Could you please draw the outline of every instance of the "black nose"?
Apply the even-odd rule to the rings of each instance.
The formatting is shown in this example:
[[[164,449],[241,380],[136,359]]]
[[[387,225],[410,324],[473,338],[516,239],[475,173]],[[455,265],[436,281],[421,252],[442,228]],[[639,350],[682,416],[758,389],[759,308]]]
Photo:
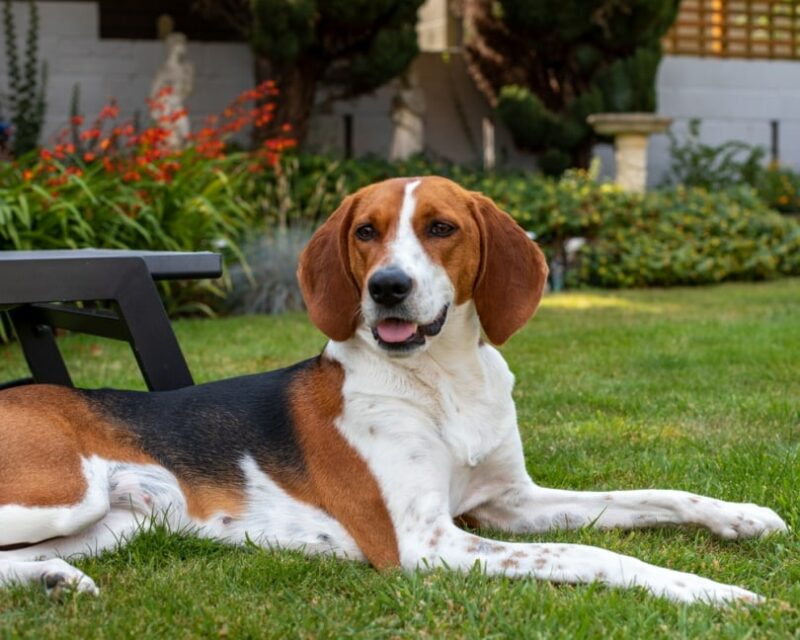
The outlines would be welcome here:
[[[370,278],[368,284],[368,288],[370,295],[375,302],[381,305],[389,307],[397,305],[405,299],[411,291],[413,282],[411,278],[402,270],[396,267],[388,267],[377,271]]]

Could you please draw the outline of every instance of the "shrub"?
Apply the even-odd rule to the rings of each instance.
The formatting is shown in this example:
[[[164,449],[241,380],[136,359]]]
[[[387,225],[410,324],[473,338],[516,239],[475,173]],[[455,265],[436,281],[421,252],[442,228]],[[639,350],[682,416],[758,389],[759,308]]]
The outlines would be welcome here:
[[[719,145],[711,145],[700,142],[700,119],[691,119],[688,134],[682,141],[669,132],[671,163],[668,184],[705,188],[711,190],[727,189],[745,184],[755,188],[764,202],[772,208],[782,212],[800,212],[800,174],[776,163],[771,163],[765,167],[763,162],[765,153],[762,148],[737,141],[728,141]]]
[[[550,261],[569,262],[564,247],[570,238],[580,237],[588,240],[566,274],[569,286],[631,287],[713,283],[728,280],[755,280],[787,275],[800,275],[800,224],[769,209],[752,188],[740,187],[711,192],[701,188],[671,187],[642,195],[625,193],[615,185],[598,183],[591,172],[570,169],[560,180],[522,172],[486,172],[417,158],[394,164],[382,160],[334,161],[315,156],[292,157],[292,172],[304,175],[309,166],[313,175],[324,176],[324,183],[337,191],[329,198],[316,194],[313,202],[329,202],[327,211],[308,206],[310,189],[293,191],[296,212],[312,209],[314,221],[323,219],[338,203],[340,196],[372,182],[396,176],[445,175],[468,189],[482,192],[493,199],[526,229],[535,233]],[[307,215],[296,224],[312,220]]]
[[[715,283],[730,280],[761,280],[786,275],[800,275],[800,224],[767,208],[752,189],[745,187],[714,194],[702,189],[678,187],[674,189],[652,192],[641,198],[630,198],[620,206],[604,207],[600,212],[603,223],[589,243],[581,249],[579,268],[570,275],[571,282],[604,287],[670,286]]]

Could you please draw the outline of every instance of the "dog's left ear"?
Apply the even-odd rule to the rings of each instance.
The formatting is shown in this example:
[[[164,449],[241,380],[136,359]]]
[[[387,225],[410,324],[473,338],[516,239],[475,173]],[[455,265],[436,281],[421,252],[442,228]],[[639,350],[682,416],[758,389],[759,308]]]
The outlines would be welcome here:
[[[481,324],[489,340],[496,345],[502,344],[527,322],[539,305],[547,278],[548,269],[545,257],[539,248],[510,216],[498,208],[492,200],[478,193],[472,193],[476,207],[476,218],[481,234],[481,265],[473,296]]]
[[[349,231],[355,200],[355,196],[349,196],[315,233],[301,254],[297,275],[302,293],[312,322],[327,336],[336,341],[345,341],[353,335],[359,322],[360,306],[359,291],[350,271],[347,235]]]

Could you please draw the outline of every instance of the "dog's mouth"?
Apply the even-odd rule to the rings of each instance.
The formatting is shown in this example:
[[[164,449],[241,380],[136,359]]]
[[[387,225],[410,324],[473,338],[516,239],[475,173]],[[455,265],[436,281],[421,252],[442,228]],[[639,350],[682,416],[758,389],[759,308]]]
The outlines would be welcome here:
[[[445,306],[433,322],[421,325],[402,318],[386,318],[379,321],[372,329],[373,336],[380,345],[387,349],[397,351],[407,351],[425,344],[426,338],[438,335],[441,331],[447,318],[448,306]]]

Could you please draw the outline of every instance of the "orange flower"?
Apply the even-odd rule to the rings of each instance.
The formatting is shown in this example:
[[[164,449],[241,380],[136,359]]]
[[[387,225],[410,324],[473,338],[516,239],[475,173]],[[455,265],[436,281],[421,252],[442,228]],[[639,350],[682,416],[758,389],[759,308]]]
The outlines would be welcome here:
[[[99,120],[108,119],[115,119],[119,113],[119,109],[115,102],[112,101],[111,103],[103,107],[98,117]]]
[[[34,178],[34,173],[31,169],[27,169],[23,171],[23,178],[25,181],[29,181]]]
[[[94,153],[90,152],[86,152],[85,154],[84,152],[83,158],[84,162],[89,163],[95,160],[96,156]]]
[[[80,126],[82,125],[84,121],[84,117],[80,115],[76,115],[76,116],[71,117],[70,122],[73,126]]]

